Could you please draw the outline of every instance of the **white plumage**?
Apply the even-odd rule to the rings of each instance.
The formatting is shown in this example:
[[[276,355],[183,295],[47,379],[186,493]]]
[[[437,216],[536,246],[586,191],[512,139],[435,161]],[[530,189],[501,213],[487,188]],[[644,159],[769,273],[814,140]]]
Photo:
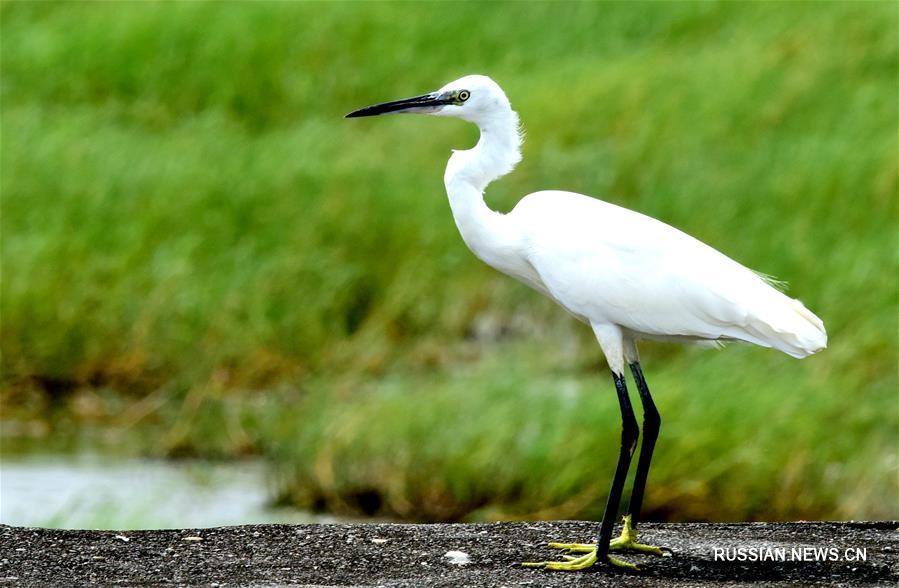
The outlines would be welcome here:
[[[798,301],[783,294],[756,273],[692,237],[660,221],[591,197],[565,191],[541,191],[526,196],[506,216],[490,210],[483,201],[483,190],[489,182],[510,171],[520,159],[520,136],[518,120],[500,86],[485,76],[466,76],[440,89],[438,95],[466,89],[471,96],[461,107],[447,106],[430,114],[461,117],[480,126],[481,138],[473,149],[453,152],[445,173],[445,184],[456,223],[468,247],[486,263],[549,296],[571,314],[593,327],[612,370],[622,374],[624,361],[636,360],[635,342],[642,339],[682,342],[720,342],[736,340],[772,347],[799,359],[826,347],[826,334],[822,321]]]
[[[625,339],[647,339],[693,341],[741,340],[776,348],[795,357],[804,357],[821,349],[827,344],[822,322],[798,301],[790,299],[747,268],[677,229],[644,215],[575,193],[551,191],[534,193],[524,198],[508,217],[526,235],[523,255],[539,277],[548,294],[573,315],[590,324],[610,324],[621,328]]]

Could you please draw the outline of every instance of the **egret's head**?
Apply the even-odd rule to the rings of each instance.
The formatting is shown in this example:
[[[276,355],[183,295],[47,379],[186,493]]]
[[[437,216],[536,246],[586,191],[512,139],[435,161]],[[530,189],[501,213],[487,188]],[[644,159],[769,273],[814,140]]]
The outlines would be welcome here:
[[[348,114],[347,118],[399,113],[415,113],[454,117],[478,124],[501,112],[512,110],[504,91],[489,77],[481,75],[468,75],[452,82],[433,92],[415,97],[378,104],[360,109]]]

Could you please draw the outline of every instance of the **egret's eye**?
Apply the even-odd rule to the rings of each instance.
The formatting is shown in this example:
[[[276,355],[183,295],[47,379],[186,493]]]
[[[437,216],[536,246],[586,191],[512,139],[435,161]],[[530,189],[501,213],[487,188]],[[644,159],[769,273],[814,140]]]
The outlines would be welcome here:
[[[467,90],[461,90],[458,94],[457,96],[459,100],[463,102],[467,100],[470,96],[470,92]]]

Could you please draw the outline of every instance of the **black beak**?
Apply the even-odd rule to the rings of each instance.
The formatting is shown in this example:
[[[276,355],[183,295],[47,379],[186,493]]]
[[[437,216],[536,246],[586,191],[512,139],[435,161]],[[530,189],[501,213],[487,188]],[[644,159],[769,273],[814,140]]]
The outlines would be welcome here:
[[[346,115],[346,118],[351,118],[373,116],[385,114],[411,112],[427,113],[432,112],[445,105],[455,103],[448,93],[442,95],[435,92],[427,94],[405,99],[382,103],[356,110]]]

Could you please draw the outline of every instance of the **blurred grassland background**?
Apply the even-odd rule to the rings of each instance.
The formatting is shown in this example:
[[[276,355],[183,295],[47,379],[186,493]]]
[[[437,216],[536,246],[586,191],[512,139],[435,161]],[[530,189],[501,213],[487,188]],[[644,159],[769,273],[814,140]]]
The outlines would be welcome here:
[[[897,8],[894,2],[448,3],[42,3],[2,2],[2,168],[2,420],[4,452],[96,448],[116,452],[228,459],[258,454],[272,461],[278,500],[308,508],[429,520],[599,516],[614,465],[620,423],[612,385],[590,332],[537,294],[484,266],[463,247],[446,202],[441,173],[451,148],[471,147],[478,133],[459,121],[410,117],[349,121],[341,117],[356,107],[428,91],[467,73],[487,73],[504,87],[525,124],[524,159],[516,171],[487,190],[490,206],[506,212],[527,192],[553,187],[595,195],[672,223],[753,268],[781,278],[828,325],[830,348],[802,362],[769,350],[733,344],[725,352],[645,344],[642,361],[664,420],[647,493],[647,517],[662,520],[895,518],[899,429],[897,386]]]

